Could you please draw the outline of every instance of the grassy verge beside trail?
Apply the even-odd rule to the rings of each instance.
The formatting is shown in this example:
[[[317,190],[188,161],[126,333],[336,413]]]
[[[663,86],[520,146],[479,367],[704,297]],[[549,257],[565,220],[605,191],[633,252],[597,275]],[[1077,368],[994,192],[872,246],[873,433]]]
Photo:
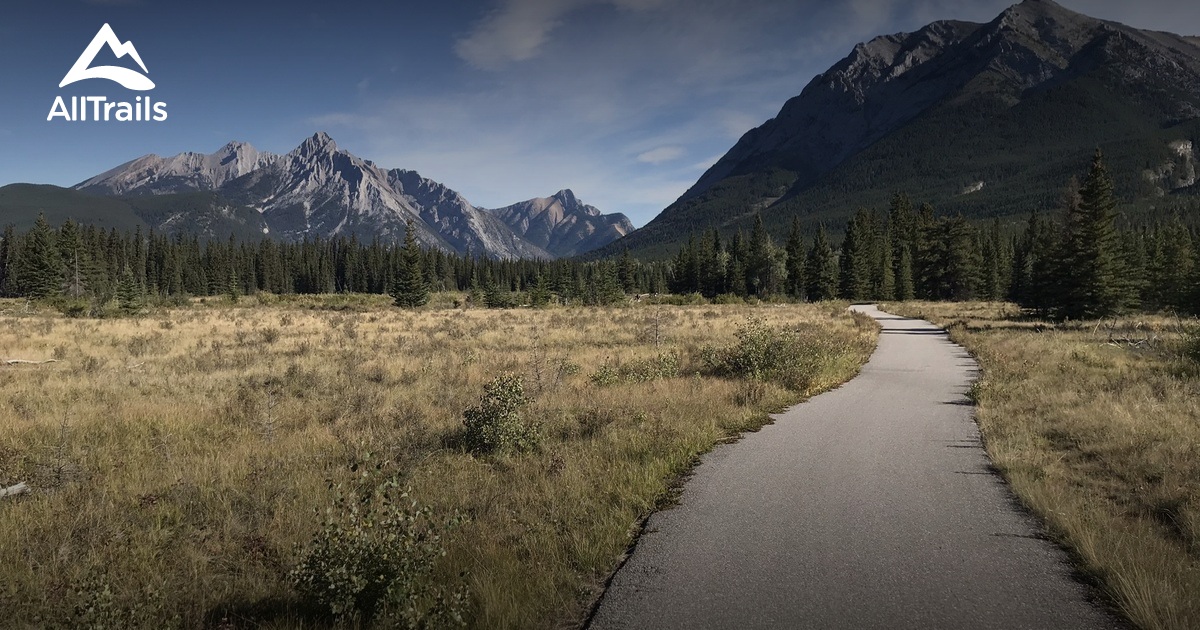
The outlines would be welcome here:
[[[977,417],[990,456],[1022,501],[1047,523],[1051,535],[1072,551],[1081,570],[1095,578],[1127,617],[1143,629],[1200,629],[1200,365],[1195,321],[1144,315],[1094,322],[1051,323],[1023,320],[1014,306],[1003,304],[910,303],[885,305],[891,312],[930,320],[949,329],[952,338],[977,356],[984,373],[974,391]]]
[[[435,295],[434,306],[412,312],[390,308],[382,297],[211,300],[129,319],[70,319],[16,302],[0,303],[0,358],[57,362],[0,366],[0,488],[26,481],[34,492],[0,499],[0,605],[6,627],[322,627],[340,618],[352,626],[457,625],[479,628],[555,628],[577,625],[634,536],[634,528],[696,459],[721,439],[763,425],[767,413],[852,378],[874,347],[876,328],[868,318],[850,316],[843,305],[640,306],[497,311],[444,308],[455,300]],[[487,433],[463,433],[467,409]],[[514,445],[494,453],[471,452],[481,444]]]

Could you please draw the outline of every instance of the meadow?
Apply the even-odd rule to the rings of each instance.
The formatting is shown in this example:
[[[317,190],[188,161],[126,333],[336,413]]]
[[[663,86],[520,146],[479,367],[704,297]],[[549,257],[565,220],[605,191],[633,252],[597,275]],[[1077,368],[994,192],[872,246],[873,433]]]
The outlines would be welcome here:
[[[1140,628],[1182,630],[1200,627],[1200,323],[1165,315],[1141,315],[1057,324],[1024,318],[1014,305],[998,303],[905,303],[884,306],[899,314],[929,319],[948,328],[953,340],[965,346],[981,363],[983,375],[972,391],[978,421],[990,458],[1023,503],[1047,525],[1048,535],[1068,549],[1083,577],[1097,584],[1115,606]]]
[[[852,378],[874,347],[876,326],[839,305],[625,305],[611,308],[457,309],[462,296],[441,294],[422,310],[401,310],[379,296],[211,299],[116,319],[74,319],[18,301],[0,302],[0,358],[51,362],[0,366],[0,489],[24,481],[33,492],[0,498],[0,609],[11,627],[323,627],[329,624],[493,628],[578,627],[650,512],[670,502],[673,488],[702,452],[768,421],[767,414]],[[465,428],[464,415],[495,421],[485,439]]]

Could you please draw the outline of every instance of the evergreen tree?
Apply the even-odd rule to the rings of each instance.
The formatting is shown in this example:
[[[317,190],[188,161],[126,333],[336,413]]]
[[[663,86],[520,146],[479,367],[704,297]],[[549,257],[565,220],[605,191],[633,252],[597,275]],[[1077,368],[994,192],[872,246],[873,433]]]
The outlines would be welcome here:
[[[890,226],[877,236],[873,254],[874,265],[872,287],[873,292],[872,299],[881,300],[888,300],[895,299],[896,291],[895,265],[893,258],[892,233]]]
[[[978,247],[982,255],[982,284],[980,288],[980,297],[991,300],[1000,300],[1005,298],[1004,280],[1006,263],[1001,234],[999,219],[994,219],[989,232],[980,234],[980,243]]]
[[[142,293],[141,286],[137,281],[129,264],[125,264],[122,269],[121,275],[117,285],[116,295],[119,309],[126,315],[132,315],[138,313],[142,306]]]
[[[727,262],[728,256],[723,248],[718,230],[713,229],[710,238],[701,241],[706,244],[701,251],[701,281],[700,292],[707,297],[711,298],[725,292],[725,281],[727,273]]]
[[[859,210],[848,224],[842,246],[839,263],[840,277],[839,289],[842,298],[852,301],[862,301],[869,298],[871,291],[871,269],[869,224],[865,210]]]
[[[730,270],[730,281],[729,292],[740,297],[745,298],[750,294],[746,282],[746,273],[742,259],[739,258],[734,260]]]
[[[629,254],[628,248],[625,248],[618,262],[617,271],[618,282],[622,289],[623,293],[632,293],[636,292],[636,264],[631,258]]]
[[[915,299],[915,289],[913,271],[913,259],[911,247],[909,243],[904,243],[900,246],[897,264],[896,289],[896,299],[903,301]]]
[[[936,287],[939,281],[938,274],[941,253],[939,246],[938,222],[935,217],[934,208],[928,203],[922,203],[914,221],[912,250],[913,258],[914,292],[918,299],[936,299]]]
[[[807,258],[805,271],[807,296],[810,301],[823,301],[835,299],[838,291],[838,272],[833,251],[824,227],[822,225],[819,229]]]
[[[805,274],[806,256],[798,217],[793,219],[791,230],[785,246],[786,262],[786,291],[789,297],[796,299],[803,299],[805,291]]]
[[[976,297],[981,265],[981,257],[978,247],[978,241],[974,230],[960,214],[952,219],[943,219],[943,266],[941,270],[941,287],[938,298],[959,301],[970,300]]]
[[[1166,228],[1158,230],[1156,254],[1155,272],[1152,279],[1155,301],[1158,307],[1176,310],[1187,308],[1191,299],[1193,274],[1194,256],[1191,235],[1177,216]]]
[[[774,263],[775,259],[774,245],[764,226],[761,214],[756,214],[754,225],[749,242],[745,262],[747,292],[761,298],[777,292],[778,287],[778,280]]]
[[[697,247],[694,235],[691,235],[685,245],[681,247],[675,259],[672,270],[672,277],[671,288],[672,292],[680,294],[699,292],[699,263],[697,255]]]
[[[1116,215],[1112,181],[1104,164],[1102,153],[1098,148],[1093,158],[1091,168],[1079,192],[1079,204],[1077,210],[1069,212],[1067,237],[1064,243],[1063,267],[1060,279],[1067,280],[1058,312],[1061,316],[1074,319],[1107,316],[1119,311],[1130,301],[1129,286],[1124,276],[1125,270],[1120,253],[1120,243],[1115,224]]]
[[[552,295],[542,274],[540,272],[536,277],[534,284],[530,287],[529,296],[531,306],[538,307],[548,305],[552,298]]]
[[[0,297],[13,297],[19,294],[16,284],[16,275],[17,245],[14,225],[10,224],[5,227],[3,234],[0,238]]]
[[[416,232],[414,223],[411,219],[407,222],[403,248],[400,253],[399,264],[392,287],[391,294],[397,307],[414,308],[425,305],[429,298],[429,288],[421,265],[422,259],[422,254],[416,242]]]
[[[61,255],[54,241],[54,233],[43,215],[39,215],[34,227],[25,237],[18,261],[16,274],[20,284],[21,293],[26,297],[37,299],[52,297],[58,295],[60,291],[62,276]]]

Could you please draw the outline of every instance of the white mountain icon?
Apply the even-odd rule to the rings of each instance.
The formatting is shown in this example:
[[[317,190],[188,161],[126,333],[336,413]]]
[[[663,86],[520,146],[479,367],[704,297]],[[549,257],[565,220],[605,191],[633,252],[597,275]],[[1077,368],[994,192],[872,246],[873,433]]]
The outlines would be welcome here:
[[[82,80],[98,78],[111,80],[130,90],[144,91],[153,89],[155,85],[148,77],[131,69],[115,66],[89,67],[103,46],[107,45],[118,59],[128,55],[148,74],[146,66],[131,41],[122,43],[109,24],[105,23],[60,83],[59,88]]]

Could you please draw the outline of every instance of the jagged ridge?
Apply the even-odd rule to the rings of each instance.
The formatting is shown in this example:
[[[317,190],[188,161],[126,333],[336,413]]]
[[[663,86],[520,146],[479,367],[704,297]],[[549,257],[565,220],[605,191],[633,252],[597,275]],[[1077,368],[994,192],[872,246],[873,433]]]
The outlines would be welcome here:
[[[78,191],[113,196],[167,195],[197,191],[215,191],[234,206],[257,209],[264,223],[262,231],[278,238],[298,240],[306,237],[352,235],[365,239],[397,240],[403,237],[407,220],[414,222],[420,244],[458,253],[507,258],[551,258],[556,255],[511,228],[501,217],[472,205],[456,191],[410,170],[387,170],[340,149],[329,135],[319,131],[285,156],[260,152],[247,143],[232,142],[213,154],[186,153],[166,158],[148,154],[76,185]],[[574,220],[579,229],[558,231],[554,247],[558,251],[580,252],[606,244],[632,229],[606,229],[611,225],[628,226],[624,215],[606,216],[589,206],[588,221]],[[172,221],[178,225],[184,217],[174,215]]]

